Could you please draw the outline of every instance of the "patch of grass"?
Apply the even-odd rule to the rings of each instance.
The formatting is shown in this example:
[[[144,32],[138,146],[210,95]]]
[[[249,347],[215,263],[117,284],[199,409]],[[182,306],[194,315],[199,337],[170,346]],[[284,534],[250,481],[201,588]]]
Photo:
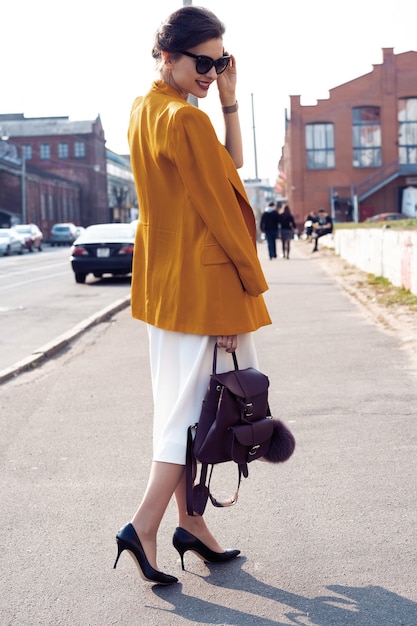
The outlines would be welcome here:
[[[357,223],[353,222],[341,223],[336,222],[334,225],[335,230],[348,229],[379,228],[388,228],[398,230],[417,230],[417,219],[409,219],[401,220],[397,220],[377,222],[363,222]]]
[[[402,287],[395,287],[387,278],[380,276],[376,276],[372,274],[367,274],[367,285],[373,288],[378,303],[388,306],[401,306],[406,307],[410,310],[417,311],[417,295],[412,294],[410,291]]]

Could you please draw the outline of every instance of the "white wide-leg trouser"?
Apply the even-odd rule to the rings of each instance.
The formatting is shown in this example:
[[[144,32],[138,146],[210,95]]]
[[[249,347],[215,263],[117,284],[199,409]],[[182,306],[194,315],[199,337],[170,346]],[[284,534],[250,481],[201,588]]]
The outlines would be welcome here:
[[[185,465],[187,433],[188,427],[199,420],[202,403],[212,371],[213,353],[216,337],[188,334],[164,330],[148,325],[152,385],[154,405],[153,450],[153,460],[163,462]],[[236,352],[240,369],[251,367],[258,368],[258,361],[252,333],[238,335],[238,344]],[[219,373],[228,371],[234,368],[232,356],[222,348],[218,350],[216,371]]]

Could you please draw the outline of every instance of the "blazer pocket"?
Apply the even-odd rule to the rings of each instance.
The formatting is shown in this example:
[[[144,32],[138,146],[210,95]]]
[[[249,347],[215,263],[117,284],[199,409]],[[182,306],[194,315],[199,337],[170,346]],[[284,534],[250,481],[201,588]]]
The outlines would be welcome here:
[[[231,259],[225,252],[221,246],[217,244],[210,244],[202,247],[201,256],[201,261],[202,265],[206,265],[221,264],[231,263]]]

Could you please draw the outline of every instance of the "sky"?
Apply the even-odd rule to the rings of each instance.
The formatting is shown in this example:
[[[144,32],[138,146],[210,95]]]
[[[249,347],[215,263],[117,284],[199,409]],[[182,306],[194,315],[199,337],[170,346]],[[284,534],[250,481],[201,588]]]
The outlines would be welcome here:
[[[260,178],[275,182],[285,134],[285,117],[290,95],[301,95],[301,104],[309,105],[329,96],[328,90],[372,71],[373,66],[382,63],[382,48],[394,48],[395,54],[417,49],[417,0],[401,0],[398,4],[390,0],[353,0],[349,2],[293,0],[282,2],[275,0],[194,0],[193,4],[208,7],[224,22],[226,29],[224,40],[225,48],[236,57],[238,73],[237,95],[243,139],[245,164],[240,171],[242,178]],[[91,120],[100,114],[108,148],[120,154],[128,154],[127,127],[131,104],[136,97],[147,92],[156,75],[151,52],[155,31],[169,14],[183,5],[183,0],[120,0],[116,2],[92,0],[53,1],[49,0],[5,2],[1,12],[1,46],[0,113],[24,113],[25,117],[67,116],[72,120]],[[216,85],[212,85],[207,98],[199,101],[199,107],[210,115],[220,141],[223,137],[223,123]],[[417,91],[417,86],[410,86],[411,92]]]

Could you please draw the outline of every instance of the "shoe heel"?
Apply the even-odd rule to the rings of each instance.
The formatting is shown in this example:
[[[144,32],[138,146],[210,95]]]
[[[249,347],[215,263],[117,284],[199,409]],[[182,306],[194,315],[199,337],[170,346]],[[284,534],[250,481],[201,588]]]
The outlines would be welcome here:
[[[178,553],[179,553],[181,561],[182,570],[185,571],[184,560],[184,555],[186,551],[186,549],[184,549],[182,545],[179,545],[176,541],[175,535],[173,539],[173,544]]]
[[[114,564],[113,569],[116,569],[117,564],[120,557],[124,549],[124,547],[121,547],[120,543],[118,542],[117,541],[117,545],[118,551],[117,556]]]
[[[164,585],[168,585],[179,582],[177,578],[154,569],[150,564],[143,549],[143,547],[137,534],[131,523],[128,523],[119,531],[116,537],[118,551],[113,570],[115,569],[121,554],[126,549],[133,559],[142,579],[151,582]]]
[[[223,563],[235,558],[240,554],[240,550],[233,549],[229,549],[219,553],[213,551],[192,534],[180,527],[178,527],[175,532],[173,538],[173,545],[180,555],[182,568],[184,571],[184,560],[183,558],[186,551],[191,551],[204,561],[214,563]]]

